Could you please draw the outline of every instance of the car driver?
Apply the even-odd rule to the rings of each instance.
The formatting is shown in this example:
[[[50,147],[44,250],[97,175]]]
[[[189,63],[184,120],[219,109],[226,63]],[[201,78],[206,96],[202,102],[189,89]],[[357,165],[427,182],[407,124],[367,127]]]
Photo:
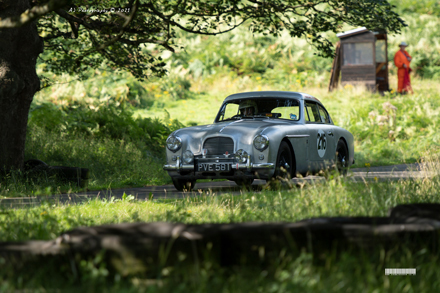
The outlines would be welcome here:
[[[240,103],[239,107],[240,115],[244,117],[251,117],[257,113],[257,105],[255,101],[248,100]]]

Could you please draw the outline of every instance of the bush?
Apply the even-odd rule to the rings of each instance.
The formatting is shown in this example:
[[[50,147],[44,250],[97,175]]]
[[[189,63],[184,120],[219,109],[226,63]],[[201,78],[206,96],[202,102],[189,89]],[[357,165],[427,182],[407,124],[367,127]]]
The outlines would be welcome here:
[[[166,119],[167,124],[162,123],[159,119],[145,118],[133,118],[133,113],[128,106],[118,106],[113,101],[105,105],[79,105],[57,106],[51,103],[42,103],[38,105],[33,104],[30,111],[29,118],[29,131],[32,131],[34,127],[42,128],[50,132],[54,132],[58,133],[62,136],[72,136],[81,135],[104,139],[122,140],[143,142],[153,151],[162,151],[166,138],[171,132],[185,126],[176,120]]]
[[[133,118],[132,108],[128,103],[118,104],[115,100],[110,100],[106,103],[82,104],[78,102],[62,106],[45,102],[32,104],[29,116],[25,159],[39,159],[50,165],[56,165],[86,168],[90,169],[89,188],[98,188],[119,187],[125,186],[156,185],[168,183],[170,179],[162,168],[164,161],[166,137],[173,131],[185,126],[181,123],[168,117],[164,121],[150,118]],[[10,189],[14,195],[26,193],[30,190],[37,190],[47,185],[52,186],[48,193],[55,192],[66,192],[70,186],[59,188],[56,182],[44,180],[40,182],[24,182],[18,185],[12,181],[3,187]]]

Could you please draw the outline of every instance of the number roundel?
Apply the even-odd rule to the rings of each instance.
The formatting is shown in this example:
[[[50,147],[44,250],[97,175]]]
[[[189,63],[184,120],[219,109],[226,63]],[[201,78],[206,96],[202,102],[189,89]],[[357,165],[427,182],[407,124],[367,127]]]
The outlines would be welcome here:
[[[319,157],[322,158],[324,157],[326,150],[327,143],[326,136],[323,130],[318,130],[317,139],[317,149]]]

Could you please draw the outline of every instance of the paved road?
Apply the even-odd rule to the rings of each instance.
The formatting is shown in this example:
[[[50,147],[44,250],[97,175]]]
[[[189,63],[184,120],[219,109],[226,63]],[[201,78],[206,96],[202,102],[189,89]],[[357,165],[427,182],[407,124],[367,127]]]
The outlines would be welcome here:
[[[139,200],[143,200],[163,198],[173,199],[204,194],[220,194],[225,193],[240,194],[240,189],[233,181],[222,181],[218,182],[203,182],[195,184],[196,190],[193,192],[178,192],[173,185],[151,186],[136,188],[126,188],[110,190],[91,191],[75,194],[65,194],[53,196],[47,196],[23,198],[16,198],[0,199],[0,206],[7,208],[14,208],[28,206],[37,205],[44,201],[64,203],[79,203],[94,198],[110,198],[113,196],[116,198],[122,198],[123,194],[132,195]],[[397,180],[404,179],[429,177],[430,175],[421,164],[413,164],[407,165],[403,164],[383,167],[359,168],[354,168],[349,171],[348,179],[355,182]],[[298,185],[309,184],[318,181],[327,180],[323,177],[319,176],[309,176],[305,178],[295,178],[291,180],[291,185]],[[265,180],[255,180],[251,187],[255,191],[260,191],[265,184]]]

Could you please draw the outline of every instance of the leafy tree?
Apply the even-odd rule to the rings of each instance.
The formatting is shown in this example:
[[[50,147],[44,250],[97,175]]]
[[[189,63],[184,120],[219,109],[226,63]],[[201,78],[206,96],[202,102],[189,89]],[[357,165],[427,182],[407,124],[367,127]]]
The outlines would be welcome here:
[[[344,23],[356,26],[365,26],[371,29],[385,29],[389,32],[399,32],[404,23],[393,10],[393,6],[384,0],[335,0],[331,1],[311,0],[94,0],[0,0],[0,166],[7,169],[22,168],[28,112],[34,95],[40,88],[40,81],[35,70],[36,61],[43,49],[51,51],[50,59],[46,60],[49,70],[56,73],[65,72],[81,76],[85,69],[99,67],[103,62],[114,68],[125,69],[140,79],[153,75],[162,76],[166,73],[163,62],[156,52],[162,50],[174,51],[176,31],[181,30],[194,34],[215,35],[230,31],[247,22],[252,32],[276,35],[286,29],[292,37],[305,37],[324,56],[333,56],[332,44],[321,34],[328,31],[337,32]]]

